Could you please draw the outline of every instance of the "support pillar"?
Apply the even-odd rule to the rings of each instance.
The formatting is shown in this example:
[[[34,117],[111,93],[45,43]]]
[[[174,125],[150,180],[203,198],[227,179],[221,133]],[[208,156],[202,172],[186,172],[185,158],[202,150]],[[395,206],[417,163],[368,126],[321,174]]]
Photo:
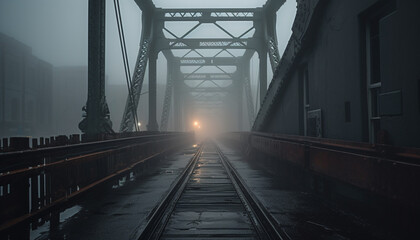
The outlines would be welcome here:
[[[83,132],[87,134],[89,139],[94,139],[97,134],[102,133],[109,133],[113,132],[112,127],[112,123],[110,120],[110,115],[105,96],[105,9],[105,0],[89,0],[89,14],[88,47],[88,97],[86,106],[82,109],[85,111],[84,119],[80,122],[79,127]]]
[[[148,131],[158,131],[157,114],[156,116],[157,110],[157,54],[155,53],[151,53],[149,57],[149,111],[149,118],[147,127]]]

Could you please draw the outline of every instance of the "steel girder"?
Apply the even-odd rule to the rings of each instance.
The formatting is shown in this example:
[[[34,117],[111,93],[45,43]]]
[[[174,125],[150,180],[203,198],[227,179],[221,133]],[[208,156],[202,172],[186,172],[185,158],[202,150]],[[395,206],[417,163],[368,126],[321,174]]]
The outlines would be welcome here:
[[[273,73],[275,72],[275,70],[280,62],[280,56],[278,50],[278,43],[276,29],[276,13],[281,6],[286,0],[269,0],[264,7],[265,17],[263,21],[265,34],[266,44],[268,49],[268,53]]]
[[[131,91],[133,95],[134,102],[131,101],[130,96],[127,97],[126,104],[123,116],[120,127],[120,132],[127,132],[132,131],[134,124],[134,119],[133,112],[137,111],[138,104],[140,97],[148,60],[150,49],[151,42],[153,38],[152,31],[152,24],[153,24],[151,16],[143,13],[142,18],[143,26],[141,39],[140,42],[140,46],[134,71],[131,86]]]

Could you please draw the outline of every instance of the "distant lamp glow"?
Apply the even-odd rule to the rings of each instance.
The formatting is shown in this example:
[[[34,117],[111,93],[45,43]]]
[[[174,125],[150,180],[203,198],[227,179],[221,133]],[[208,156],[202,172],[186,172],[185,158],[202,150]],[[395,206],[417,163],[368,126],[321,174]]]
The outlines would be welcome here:
[[[194,121],[194,126],[198,126],[198,122],[196,121]]]
[[[139,122],[137,123],[138,127],[141,127],[141,123]]]

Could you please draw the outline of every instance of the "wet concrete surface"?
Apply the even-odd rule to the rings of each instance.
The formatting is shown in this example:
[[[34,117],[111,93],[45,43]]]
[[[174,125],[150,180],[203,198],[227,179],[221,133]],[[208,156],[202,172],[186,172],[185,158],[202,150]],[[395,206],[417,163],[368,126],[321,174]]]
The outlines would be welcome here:
[[[198,161],[187,184],[180,197],[164,231],[161,239],[258,239],[253,226],[247,212],[240,199],[224,167],[214,145],[206,143],[204,147],[203,152]]]
[[[168,191],[171,185],[183,170],[192,157],[195,149],[186,149],[173,155],[161,160],[146,170],[144,174],[134,179],[127,179],[125,183],[117,185],[105,191],[89,194],[79,205],[80,211],[65,221],[60,224],[60,228],[56,233],[52,234],[45,232],[41,233],[36,239],[75,239],[79,240],[84,239],[137,239],[140,234],[145,223],[146,218],[150,212]]]
[[[259,200],[275,218],[284,231],[294,240],[299,239],[335,239],[339,240],[346,239],[399,239],[394,235],[389,235],[387,229],[372,225],[369,221],[344,210],[314,194],[293,188],[294,184],[286,181],[280,177],[269,173],[257,164],[250,162],[255,160],[245,161],[241,156],[241,154],[234,149],[218,141],[219,146],[234,167],[245,181],[253,193]]]

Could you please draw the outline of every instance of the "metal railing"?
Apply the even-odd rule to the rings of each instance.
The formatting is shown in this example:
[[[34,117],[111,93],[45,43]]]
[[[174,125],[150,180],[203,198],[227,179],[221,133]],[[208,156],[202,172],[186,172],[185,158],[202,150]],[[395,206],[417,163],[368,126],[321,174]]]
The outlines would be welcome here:
[[[193,142],[193,133],[166,133],[128,138],[41,149],[1,154],[1,159],[10,162],[13,158],[16,163],[11,170],[0,174],[0,204],[1,208],[0,217],[0,236],[6,236],[12,239],[29,239],[29,226],[36,227],[37,223],[42,223],[50,220],[50,228],[56,228],[59,223],[59,212],[88,191],[102,184],[130,174],[139,172],[148,161]],[[1,162],[4,169],[6,162]]]

